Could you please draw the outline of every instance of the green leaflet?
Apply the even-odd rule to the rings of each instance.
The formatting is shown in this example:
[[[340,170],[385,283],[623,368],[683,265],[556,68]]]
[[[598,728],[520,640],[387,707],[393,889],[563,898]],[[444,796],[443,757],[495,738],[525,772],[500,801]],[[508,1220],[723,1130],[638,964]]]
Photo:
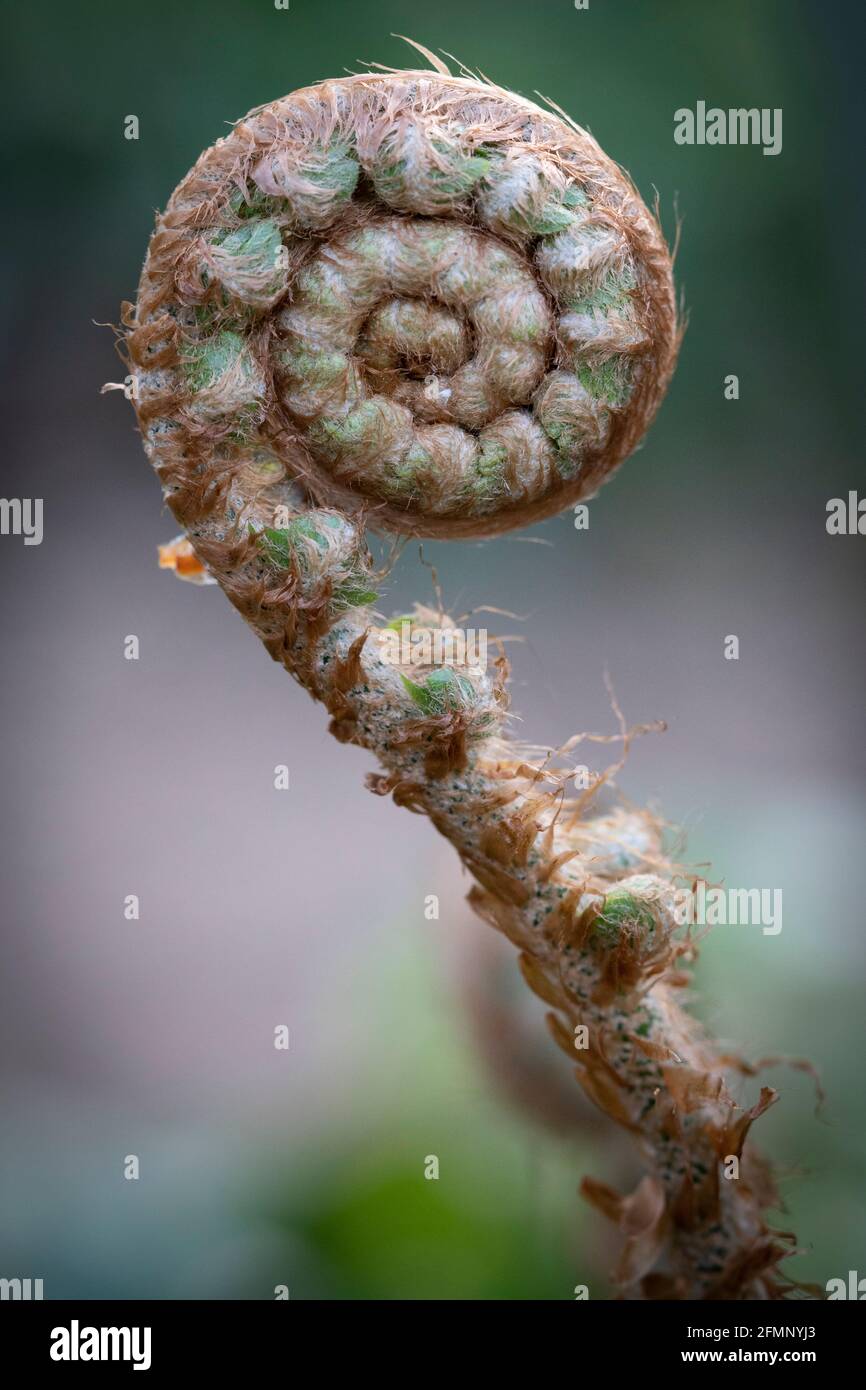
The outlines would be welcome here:
[[[358,161],[345,145],[336,145],[327,151],[325,164],[318,168],[303,170],[303,178],[333,194],[341,201],[350,199],[355,191],[360,171]]]
[[[576,476],[580,465],[579,455],[583,440],[583,434],[573,424],[560,420],[549,420],[541,419],[542,426],[557,451],[557,467],[561,476],[566,479]],[[590,391],[589,383],[581,378],[582,384]]]
[[[323,550],[327,543],[325,537],[307,517],[299,517],[292,520],[286,528],[266,528],[259,534],[260,544],[268,559],[280,568],[287,569],[296,550],[298,540],[302,538],[312,541]]]
[[[624,272],[617,274],[609,271],[602,284],[588,294],[568,301],[565,306],[571,312],[589,315],[595,318],[605,318],[613,311],[629,317],[633,310],[633,303],[629,292],[635,288],[636,282],[633,271],[627,268]]]
[[[351,608],[367,606],[375,601],[379,596],[377,591],[371,589],[365,584],[363,575],[359,575],[357,580],[348,580],[335,589],[331,605],[339,611],[344,611]]]
[[[286,528],[265,528],[257,534],[259,544],[269,562],[282,571],[289,569],[293,558],[297,558],[302,569],[304,564],[302,540],[312,541],[321,551],[327,547],[327,539],[321,528],[337,529],[340,525],[339,518],[320,515],[315,523],[307,516],[294,517]],[[370,587],[366,576],[361,569],[349,571],[343,580],[335,586],[331,602],[332,610],[339,612],[368,605],[378,599],[378,592]]]
[[[424,170],[424,176],[429,182],[430,194],[436,202],[445,206],[466,197],[486,174],[489,168],[489,156],[483,148],[470,155],[451,148],[439,141],[433,141],[433,147],[448,165],[443,169],[433,165]],[[394,203],[415,191],[412,178],[417,176],[413,168],[407,180],[408,163],[404,158],[375,166],[372,175],[377,193],[385,202]]]
[[[344,353],[333,351],[312,351],[307,348],[300,347],[292,349],[287,349],[279,354],[278,360],[281,367],[294,378],[319,386],[327,386],[336,381],[350,370],[351,365],[349,357]]]
[[[463,708],[474,699],[474,689],[470,681],[465,677],[459,676],[451,667],[443,667],[430,673],[423,685],[414,682],[401,673],[401,680],[412,699],[425,715],[434,717]]]
[[[357,185],[360,171],[359,164],[347,145],[339,144],[327,148],[318,147],[310,152],[310,167],[298,166],[297,176],[330,196],[338,204],[351,199]],[[247,185],[246,198],[240,188],[233,191],[228,204],[237,216],[244,219],[262,216],[285,216],[288,204],[286,199],[264,194],[255,184]]]
[[[246,442],[255,428],[266,392],[266,384],[258,363],[246,340],[234,331],[224,330],[189,347],[181,365],[191,397],[189,408],[207,418],[234,419],[234,428],[229,436],[239,442]]]
[[[497,208],[498,217],[515,232],[533,237],[549,237],[564,231],[574,224],[577,216],[575,209],[582,209],[589,203],[585,193],[577,186],[568,187],[564,192],[550,188],[549,182],[546,190],[540,184],[539,191],[544,198],[539,207],[529,207],[516,203],[509,208]],[[496,157],[501,151],[491,149],[490,171],[485,181],[488,188],[495,189],[499,178],[509,179],[512,175],[506,163],[499,167]]]
[[[273,215],[278,209],[278,200],[264,193],[254,184],[248,184],[246,190],[247,196],[237,187],[233,192],[229,200],[229,207],[239,218],[250,219]]]
[[[404,614],[393,619],[385,625],[385,630],[393,630],[399,632],[405,623],[411,626],[417,622],[417,620],[414,615]]]
[[[601,912],[593,923],[592,936],[607,945],[614,946],[619,942],[624,930],[630,928],[652,933],[655,927],[655,919],[648,905],[634,894],[622,888],[615,888],[605,896]]]
[[[219,231],[211,238],[214,244],[233,257],[252,258],[267,268],[273,267],[281,253],[283,244],[279,228],[275,222],[269,219],[248,220],[243,226],[231,231]]]
[[[622,354],[594,364],[583,363],[577,367],[576,374],[583,387],[595,398],[601,400],[614,407],[622,407],[627,401],[631,391],[631,362]],[[553,439],[558,447],[569,447],[564,439],[562,445],[558,439]]]
[[[185,363],[187,380],[191,390],[196,393],[209,388],[227,372],[237,365],[246,371],[249,355],[245,341],[239,334],[226,330],[207,340],[192,347]]]

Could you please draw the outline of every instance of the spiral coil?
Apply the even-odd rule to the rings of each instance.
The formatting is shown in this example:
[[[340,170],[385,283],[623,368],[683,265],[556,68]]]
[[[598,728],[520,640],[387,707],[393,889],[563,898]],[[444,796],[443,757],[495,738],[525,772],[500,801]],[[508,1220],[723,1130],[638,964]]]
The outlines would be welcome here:
[[[592,493],[640,439],[666,387],[679,341],[669,256],[658,226],[625,176],[586,133],[515,95],[467,78],[412,72],[360,75],[318,84],[251,114],[205,154],[175,192],[152,240],[127,343],[139,379],[138,408],[154,460],[163,473],[187,472],[202,458],[229,473],[264,455],[307,486],[315,501],[351,512],[363,505],[376,526],[412,535],[487,535],[551,515]]]

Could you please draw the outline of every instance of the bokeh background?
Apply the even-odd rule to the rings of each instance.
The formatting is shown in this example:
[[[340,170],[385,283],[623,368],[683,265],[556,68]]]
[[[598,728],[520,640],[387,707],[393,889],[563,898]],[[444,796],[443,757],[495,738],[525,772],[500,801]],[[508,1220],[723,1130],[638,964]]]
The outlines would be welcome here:
[[[807,1055],[820,1068],[830,1098],[822,1120],[804,1074],[771,1070],[783,1100],[760,1125],[760,1141],[780,1166],[785,1213],[803,1248],[789,1272],[818,1282],[866,1266],[863,955],[864,760],[862,604],[865,539],[825,534],[826,500],[862,487],[863,115],[859,93],[860,7],[777,0],[592,0],[586,12],[566,0],[445,0],[420,8],[398,0],[295,0],[282,12],[268,0],[151,0],[146,4],[6,6],[3,312],[3,495],[45,498],[44,544],[1,537],[3,978],[1,999],[0,1276],[43,1277],[46,1297],[270,1298],[279,1282],[296,1298],[567,1298],[577,1283],[606,1298],[616,1243],[575,1193],[583,1172],[626,1184],[638,1171],[624,1142],[582,1105],[507,952],[465,908],[466,877],[431,827],[362,789],[369,756],[327,738],[323,713],[272,664],[216,589],[196,589],[156,570],[156,545],[174,534],[121,394],[99,397],[100,384],[123,377],[109,327],[134,291],[154,212],[202,150],[250,107],[369,61],[415,66],[398,32],[456,56],[509,88],[551,97],[594,133],[682,234],[677,270],[691,318],[679,371],[646,445],[591,506],[590,530],[578,534],[569,516],[487,545],[425,545],[454,615],[488,602],[516,612],[513,700],[524,738],[557,743],[578,729],[613,730],[604,667],[630,720],[667,719],[669,732],[637,743],[619,785],[687,830],[689,858],[729,884],[783,889],[783,932],[721,927],[706,941],[696,978],[701,1016],[750,1055]],[[710,105],[784,108],[783,151],[675,146],[672,113],[701,99]],[[391,581],[387,611],[431,596],[430,573],[409,546]],[[273,791],[273,766],[290,764],[291,792]],[[141,921],[124,921],[123,898],[140,895]],[[274,1051],[273,1027],[290,1026],[290,1051]],[[140,661],[123,660],[125,635],[140,637]],[[727,634],[740,636],[740,661],[722,659]],[[140,140],[123,139],[125,115],[140,117]],[[740,400],[723,399],[726,374],[739,375]],[[428,893],[440,894],[440,920],[423,916]],[[422,1177],[429,1154],[440,1158],[439,1182]],[[140,1158],[139,1181],[122,1176],[129,1154]]]

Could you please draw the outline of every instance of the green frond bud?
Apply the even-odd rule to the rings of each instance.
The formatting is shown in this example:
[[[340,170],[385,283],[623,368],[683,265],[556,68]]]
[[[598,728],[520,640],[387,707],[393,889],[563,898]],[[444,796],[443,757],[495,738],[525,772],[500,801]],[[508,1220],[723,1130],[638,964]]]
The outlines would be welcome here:
[[[431,672],[422,684],[414,682],[401,673],[401,681],[414,702],[426,716],[433,717],[463,709],[474,701],[474,688],[468,678],[458,675],[451,667],[441,667]]]
[[[363,575],[359,575],[356,579],[347,581],[337,586],[334,591],[332,603],[335,611],[343,611],[352,608],[369,606],[379,598],[378,592],[365,583]]]
[[[227,295],[245,305],[262,310],[272,308],[288,289],[288,258],[278,225],[271,219],[252,219],[235,230],[218,232],[211,239],[210,270]]]
[[[190,347],[183,361],[186,384],[192,395],[191,409],[203,418],[212,419],[234,415],[253,419],[268,391],[260,366],[244,338],[236,332],[225,330]]]
[[[262,194],[273,199],[278,212],[294,229],[305,232],[323,230],[337,219],[353,196],[360,172],[358,162],[351,148],[346,142],[338,141],[328,146],[288,146],[263,158],[253,171],[252,178]]]
[[[621,888],[614,888],[605,896],[600,913],[593,922],[592,937],[604,945],[615,946],[622,940],[624,935],[647,935],[655,930],[655,918],[647,903],[628,890]]]
[[[421,125],[402,125],[385,139],[370,166],[370,173],[377,195],[391,207],[420,214],[453,213],[454,205],[465,199],[489,170],[489,159],[484,151],[473,153],[440,139],[429,139]]]

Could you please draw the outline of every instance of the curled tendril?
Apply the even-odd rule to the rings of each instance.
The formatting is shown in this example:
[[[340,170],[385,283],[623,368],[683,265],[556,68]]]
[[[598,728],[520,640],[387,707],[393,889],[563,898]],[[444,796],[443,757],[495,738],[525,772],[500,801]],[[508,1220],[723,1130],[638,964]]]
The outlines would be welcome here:
[[[679,341],[669,261],[665,241],[628,180],[585,133],[501,90],[464,79],[422,73],[351,78],[322,84],[250,115],[202,158],[173,196],[152,244],[129,342],[135,364],[145,375],[139,402],[156,465],[180,470],[203,445],[230,470],[233,449],[266,448],[291,476],[304,479],[318,500],[353,511],[365,504],[378,525],[409,534],[486,535],[548,516],[591,494],[641,437],[666,387]]]
[[[627,178],[580,128],[496,87],[468,78],[421,71],[360,75],[318,84],[252,113],[200,158],[157,221],[135,306],[125,307],[126,344],[144,443],[187,539],[168,548],[163,562],[196,577],[213,576],[277,660],[328,707],[334,736],[374,751],[383,768],[369,786],[428,817],[449,838],[476,879],[471,904],[519,947],[526,981],[551,1007],[551,1026],[589,1097],[638,1139],[648,1174],[630,1198],[587,1180],[585,1193],[620,1224],[627,1239],[617,1277],[628,1295],[650,1297],[777,1297],[783,1244],[763,1222],[773,1188],[766,1168],[744,1144],[749,1125],[774,1098],[767,1089],[750,1111],[737,1108],[722,1076],[733,1067],[676,1003],[695,944],[676,929],[674,875],[650,815],[621,811],[586,817],[594,790],[569,803],[555,759],[536,760],[504,737],[506,663],[426,665],[387,651],[388,626],[378,627],[370,607],[378,593],[363,528],[446,537],[489,535],[553,514],[593,492],[641,439],[667,386],[679,342],[670,257],[660,230]],[[418,608],[399,622],[430,633],[450,620]],[[725,1181],[721,1164],[731,1155],[743,1161],[737,1181]]]

